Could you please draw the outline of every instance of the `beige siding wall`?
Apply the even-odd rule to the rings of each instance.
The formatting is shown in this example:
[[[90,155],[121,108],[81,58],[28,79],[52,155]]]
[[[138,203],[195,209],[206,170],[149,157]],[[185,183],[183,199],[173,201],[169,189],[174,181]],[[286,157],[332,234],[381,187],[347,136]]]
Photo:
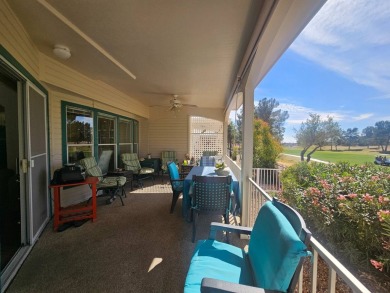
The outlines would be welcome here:
[[[149,123],[149,134],[147,151],[142,154],[152,153],[152,157],[161,157],[161,151],[166,150],[176,151],[177,158],[180,162],[184,160],[184,155],[189,152],[189,116],[200,116],[215,119],[221,121],[225,118],[222,110],[210,109],[188,108],[184,108],[176,114],[167,110],[167,108],[157,107],[151,108]]]
[[[16,59],[36,78],[38,79],[39,67],[39,53],[38,51],[32,42],[29,36],[5,0],[0,0],[0,44]]]
[[[96,108],[108,107],[112,109],[116,107],[116,113],[121,113],[125,116],[128,116],[130,112],[135,115],[148,118],[149,114],[149,108],[132,98],[110,86],[102,82],[93,80],[66,66],[62,63],[41,53],[40,74],[40,79],[46,83],[72,92],[76,94],[93,100]]]

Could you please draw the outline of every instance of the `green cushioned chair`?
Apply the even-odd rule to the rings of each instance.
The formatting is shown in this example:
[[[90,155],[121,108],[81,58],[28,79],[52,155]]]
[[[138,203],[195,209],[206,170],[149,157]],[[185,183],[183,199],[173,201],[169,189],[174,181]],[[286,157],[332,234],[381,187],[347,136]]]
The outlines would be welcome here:
[[[307,229],[302,217],[292,208],[275,200],[264,203],[259,213],[253,228],[229,225],[218,223],[212,223],[209,240],[202,240],[198,242],[192,257],[190,267],[186,278],[184,293],[200,292],[294,292],[304,257],[310,255],[307,249],[311,234]],[[215,240],[217,231],[224,231],[251,235],[247,252],[240,248]]]
[[[121,154],[121,159],[124,165],[124,169],[133,171],[133,176],[140,186],[143,187],[143,180],[151,177],[154,183],[154,170],[153,168],[145,167],[141,167],[138,157],[138,153],[123,153],[125,154]]]
[[[174,151],[162,151],[161,156],[161,167],[164,175],[168,173],[167,164],[168,162],[172,162],[177,163],[176,154],[176,152]]]
[[[85,169],[85,173],[87,177],[98,177],[99,181],[97,184],[97,191],[101,190],[109,195],[111,197],[107,201],[107,203],[111,203],[115,200],[117,195],[118,195],[121,201],[122,205],[124,205],[123,201],[122,196],[127,197],[124,189],[126,182],[126,177],[122,176],[113,176],[103,177],[103,174],[94,157],[87,157],[79,161],[80,165]]]

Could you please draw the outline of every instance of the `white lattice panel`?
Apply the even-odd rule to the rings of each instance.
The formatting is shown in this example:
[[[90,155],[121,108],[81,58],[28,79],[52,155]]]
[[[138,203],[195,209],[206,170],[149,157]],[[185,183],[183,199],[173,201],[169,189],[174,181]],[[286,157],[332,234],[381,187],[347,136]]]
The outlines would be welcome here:
[[[190,124],[191,137],[190,138],[190,156],[195,158],[196,161],[198,161],[202,155],[204,151],[216,151],[218,156],[222,156],[223,150],[223,123],[219,121],[207,118],[201,117],[191,117]]]

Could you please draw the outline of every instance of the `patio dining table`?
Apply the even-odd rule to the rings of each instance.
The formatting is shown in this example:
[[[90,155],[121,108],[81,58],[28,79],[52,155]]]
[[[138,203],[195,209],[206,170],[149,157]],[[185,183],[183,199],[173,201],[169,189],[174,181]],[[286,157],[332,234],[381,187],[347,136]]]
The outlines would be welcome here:
[[[205,166],[194,166],[186,177],[184,181],[183,195],[182,206],[182,214],[184,218],[188,219],[189,212],[191,205],[190,191],[193,175],[202,176],[219,176],[215,172],[215,167]],[[233,211],[238,211],[240,207],[240,192],[239,183],[232,171],[229,168],[229,173],[232,177],[232,190],[234,194],[234,199],[232,203]]]

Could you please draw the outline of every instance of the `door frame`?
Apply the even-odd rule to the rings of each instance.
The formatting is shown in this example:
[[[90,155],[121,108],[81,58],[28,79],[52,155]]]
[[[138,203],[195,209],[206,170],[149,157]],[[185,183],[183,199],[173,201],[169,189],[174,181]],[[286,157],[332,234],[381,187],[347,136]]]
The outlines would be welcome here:
[[[49,221],[52,214],[49,189],[48,190],[50,167],[49,126],[48,103],[48,92],[20,63],[0,44],[0,66],[4,67],[12,75],[17,78],[18,119],[19,127],[19,164],[22,158],[31,161],[30,138],[29,108],[28,106],[29,98],[26,91],[31,87],[45,98],[44,104],[45,110],[45,132],[46,166],[47,212],[46,219],[43,223],[38,231],[33,235],[32,223],[33,219],[32,202],[32,181],[30,167],[25,175],[21,173],[20,180],[20,192],[21,196],[20,200],[21,216],[21,245],[19,249],[12,259],[1,273],[0,280],[0,291],[4,292],[7,288],[32,249],[40,235]]]

